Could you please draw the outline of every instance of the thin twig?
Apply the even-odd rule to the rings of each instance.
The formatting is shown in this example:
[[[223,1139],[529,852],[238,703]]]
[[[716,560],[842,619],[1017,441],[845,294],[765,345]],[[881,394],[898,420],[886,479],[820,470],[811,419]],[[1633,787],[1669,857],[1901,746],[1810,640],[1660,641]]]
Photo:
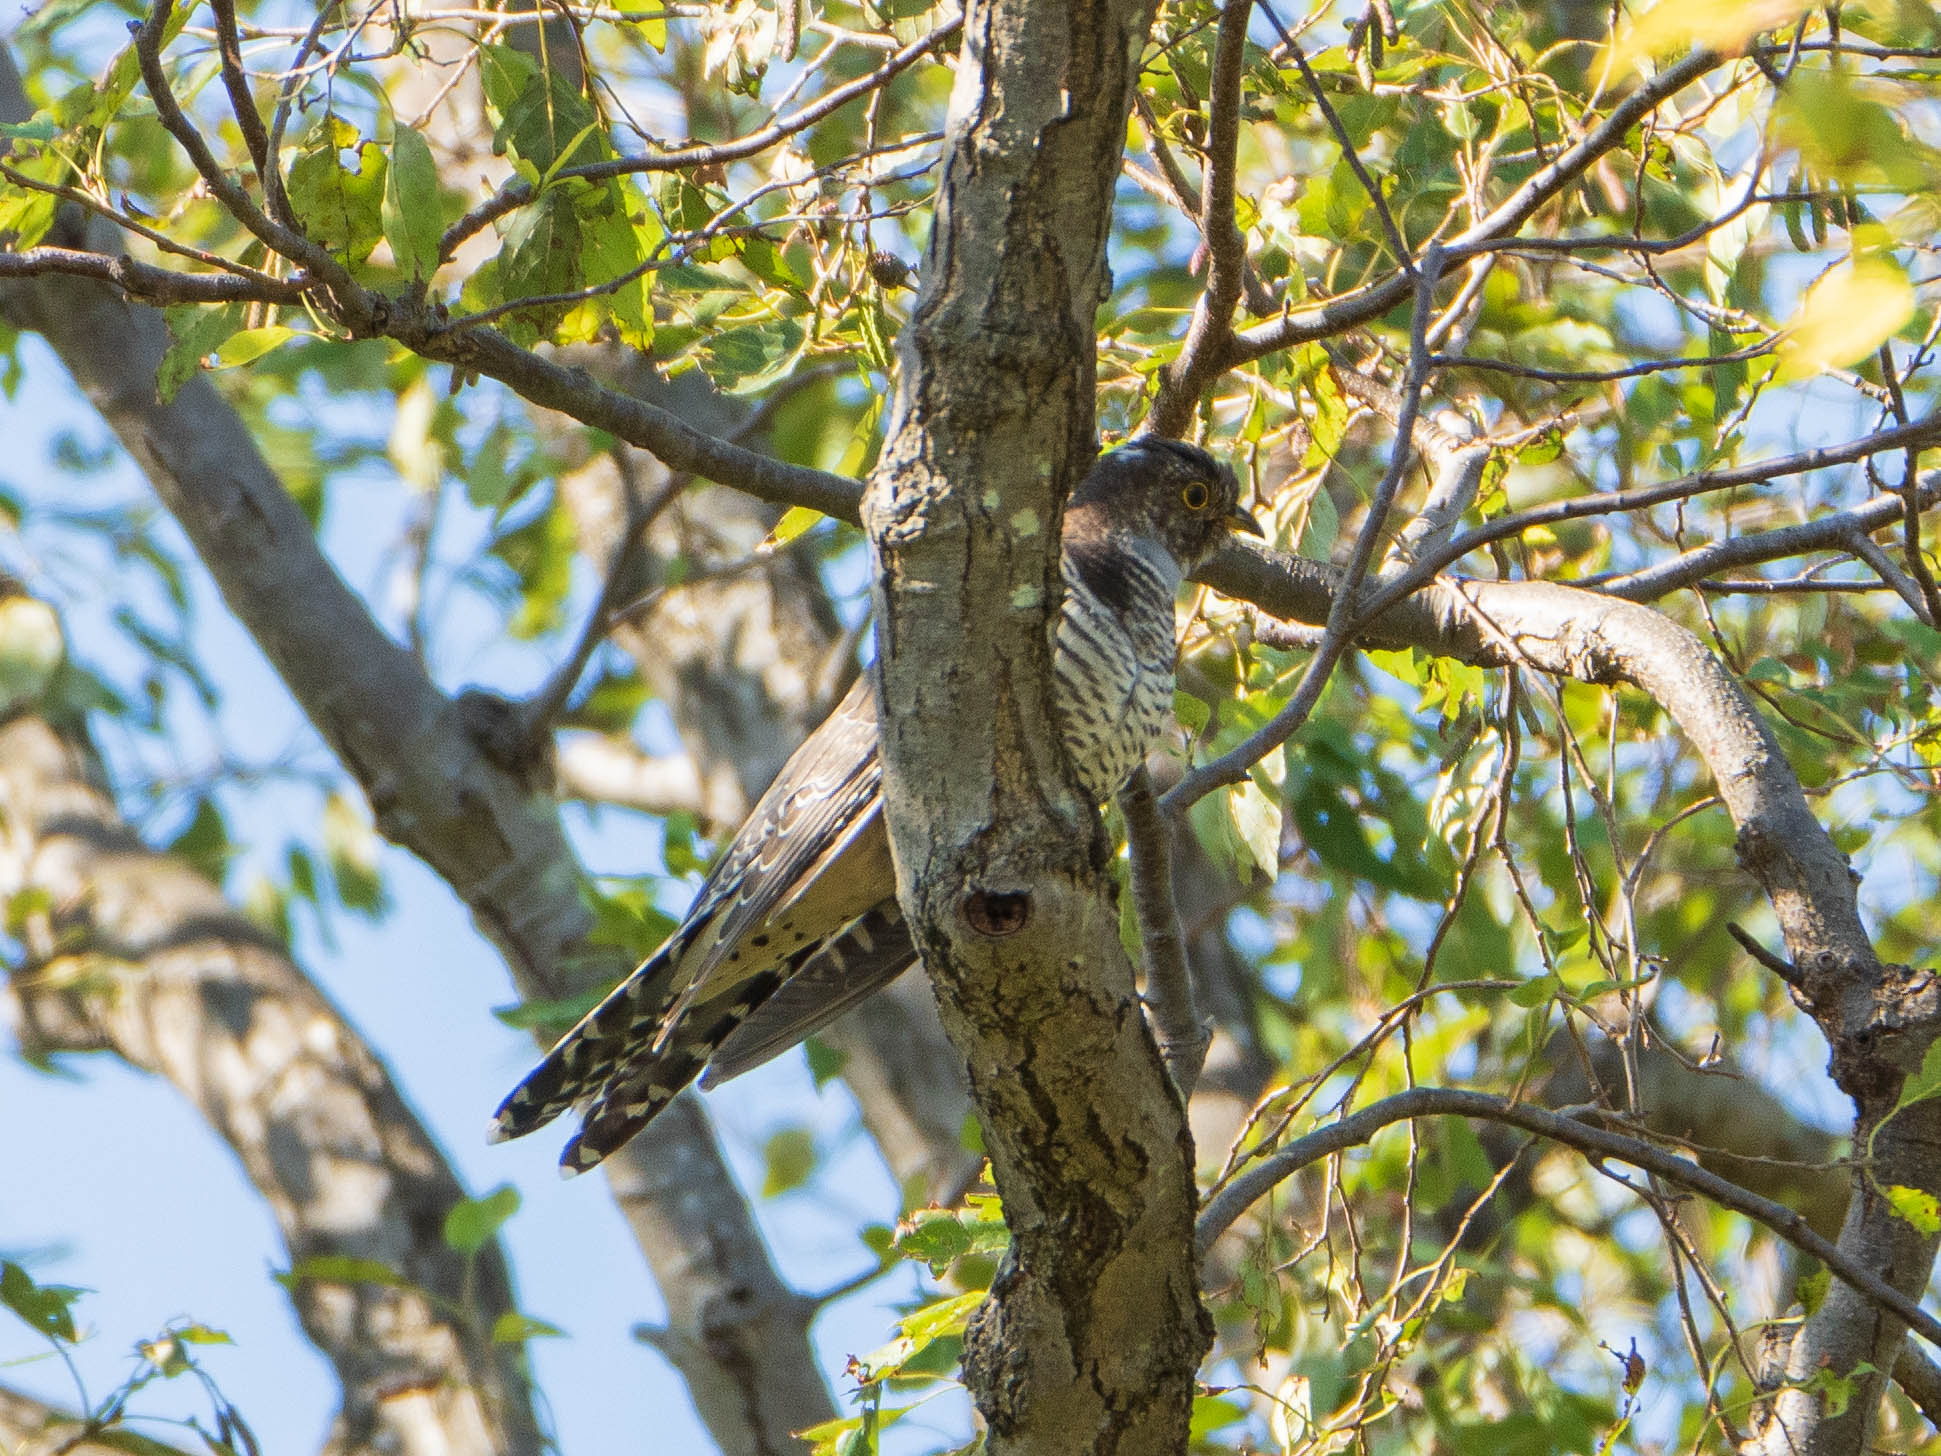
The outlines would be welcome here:
[[[1417,265],[1388,206],[1383,190],[1360,159],[1352,139],[1326,94],[1300,46],[1283,24],[1267,0],[1262,0],[1262,9],[1281,37],[1281,48],[1295,63],[1342,150],[1343,155],[1369,197],[1400,268],[1413,278]]]
[[[681,170],[720,165],[752,156],[829,115],[851,101],[881,87],[954,34],[963,26],[961,14],[898,50],[873,71],[835,89],[793,113],[744,136],[718,144],[691,146],[649,156],[624,157],[560,169],[555,179],[576,178],[598,180],[639,173]],[[439,258],[447,261],[465,241],[493,221],[532,200],[535,193],[532,185],[522,180],[511,182],[452,224],[441,237]]]
[[[1908,1325],[1931,1343],[1941,1347],[1941,1321],[1878,1275],[1847,1256],[1841,1248],[1813,1230],[1801,1215],[1647,1142],[1563,1114],[1478,1092],[1440,1088],[1416,1088],[1388,1097],[1302,1137],[1235,1178],[1204,1206],[1196,1224],[1196,1243],[1202,1257],[1247,1208],[1281,1182],[1323,1158],[1369,1141],[1379,1131],[1397,1122],[1431,1116],[1459,1116],[1506,1123],[1577,1149],[1594,1159],[1626,1162],[1749,1218],[1824,1264],[1834,1275]]]
[[[210,0],[216,23],[217,48],[223,81],[236,121],[259,177],[266,177],[270,166],[267,135],[242,63],[234,0]]]
[[[1533,526],[1586,517],[1633,511],[1698,495],[1852,462],[1878,453],[1941,441],[1941,413],[1909,426],[1885,430],[1839,446],[1825,447],[1723,470],[1707,471],[1655,486],[1608,492],[1556,502],[1499,518],[1453,539],[1445,546],[1427,555],[1404,575],[1383,584],[1360,609],[1358,628],[1474,550],[1519,534]]]
[[[173,0],[158,0],[146,21],[134,27],[135,49],[139,67],[163,127],[176,140],[214,196],[237,221],[274,252],[299,263],[330,289],[339,308],[363,315],[358,321],[364,323],[372,311],[372,303],[339,260],[303,235],[265,214],[211,152],[206,141],[180,108],[162,63],[159,49],[174,7]]]
[[[1208,121],[1198,219],[1207,265],[1207,283],[1198,301],[1180,355],[1162,374],[1146,428],[1164,435],[1182,434],[1204,392],[1223,372],[1232,336],[1232,318],[1242,295],[1247,246],[1235,219],[1235,179],[1247,26],[1253,0],[1228,0],[1222,10],[1216,40],[1208,104]],[[1157,127],[1149,127],[1149,134],[1157,139]]]
[[[1431,362],[1438,368],[1467,368],[1556,383],[1585,383],[1608,382],[1681,369],[1745,362],[1769,355],[1777,346],[1777,340],[1767,340],[1727,354],[1649,361],[1610,370],[1558,370],[1466,355],[1449,356],[1435,355]]]
[[[1389,466],[1373,497],[1329,613],[1325,634],[1289,701],[1269,722],[1229,752],[1189,772],[1164,797],[1160,807],[1174,819],[1211,791],[1240,780],[1254,763],[1289,739],[1313,711],[1332,671],[1347,652],[1365,615],[1353,621],[1357,598],[1413,453],[1414,427],[1430,365],[1425,336],[1443,261],[1440,249],[1432,242],[1424,253],[1416,274],[1416,298],[1412,318],[1409,363]]]
[[[1638,601],[1652,600],[1676,589],[1710,579],[1717,572],[1791,557],[1814,551],[1841,549],[1855,531],[1870,533],[1891,524],[1904,508],[1904,496],[1879,495],[1850,510],[1790,526],[1735,535],[1693,549],[1669,561],[1631,573],[1589,577],[1575,584]],[[1941,474],[1935,474],[1910,492],[1918,508],[1941,500]],[[1718,585],[1745,588],[1744,582],[1724,582]]]

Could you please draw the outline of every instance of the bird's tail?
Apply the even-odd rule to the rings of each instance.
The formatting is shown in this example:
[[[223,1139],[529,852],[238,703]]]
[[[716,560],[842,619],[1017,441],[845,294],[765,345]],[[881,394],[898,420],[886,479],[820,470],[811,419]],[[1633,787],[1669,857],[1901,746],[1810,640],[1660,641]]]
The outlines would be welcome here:
[[[656,953],[566,1034],[500,1105],[488,1130],[489,1141],[503,1141],[535,1131],[574,1106],[586,1105],[581,1130],[562,1151],[561,1170],[568,1176],[587,1171],[627,1142],[699,1075],[716,1049],[810,952],[808,946],[789,962],[741,980],[715,996],[674,1009],[679,998],[670,983],[673,963],[681,947],[669,944]]]
[[[596,1096],[624,1066],[633,1048],[650,1043],[674,996],[669,982],[675,946],[671,943],[655,953],[574,1026],[501,1103],[488,1130],[489,1141],[498,1142],[523,1136],[546,1125],[565,1111]]]
[[[775,967],[744,979],[722,994],[684,1008],[671,1026],[659,1034],[661,1046],[654,1048],[655,1037],[644,1033],[631,1042],[632,1052],[608,1070],[585,1113],[580,1132],[568,1142],[560,1157],[562,1172],[569,1177],[588,1170],[629,1141],[702,1072],[716,1050],[752,1012],[773,994],[790,968]]]

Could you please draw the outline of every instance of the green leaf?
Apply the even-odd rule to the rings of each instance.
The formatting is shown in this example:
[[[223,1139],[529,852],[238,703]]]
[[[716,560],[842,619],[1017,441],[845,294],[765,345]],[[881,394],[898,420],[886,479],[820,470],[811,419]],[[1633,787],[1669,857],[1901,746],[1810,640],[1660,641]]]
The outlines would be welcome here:
[[[1210,1395],[1195,1395],[1192,1405],[1189,1438],[1194,1446],[1205,1441],[1213,1433],[1248,1418],[1250,1412],[1247,1406],[1229,1397]]]
[[[818,1161],[818,1154],[812,1133],[805,1128],[787,1127],[774,1132],[764,1144],[764,1177],[761,1192],[762,1198],[773,1198],[803,1185],[813,1173]]]
[[[269,325],[236,332],[222,342],[215,352],[219,366],[226,368],[241,366],[253,362],[298,335],[297,331],[284,325]]]
[[[1556,976],[1547,974],[1527,981],[1508,993],[1510,1001],[1519,1007],[1532,1008],[1545,1004],[1562,989]]]
[[[1176,689],[1174,696],[1175,715],[1179,722],[1194,735],[1204,733],[1211,718],[1211,707],[1207,702],[1190,693]]]
[[[322,819],[322,838],[338,900],[345,908],[372,918],[382,915],[390,906],[379,866],[380,849],[376,833],[362,807],[344,794],[334,792],[326,798]]]
[[[778,521],[767,537],[765,544],[771,547],[785,546],[802,535],[825,518],[821,512],[805,506],[795,506],[788,509]]]
[[[349,1284],[368,1284],[409,1289],[415,1287],[407,1277],[380,1261],[347,1255],[315,1255],[296,1262],[290,1270],[273,1273],[272,1278],[294,1293],[305,1281]]]
[[[988,1295],[983,1291],[972,1291],[932,1303],[904,1317],[899,1324],[906,1335],[926,1342],[947,1334],[963,1333],[970,1316]]]
[[[831,1080],[840,1074],[847,1061],[847,1053],[831,1047],[818,1037],[810,1036],[804,1040],[803,1045],[813,1082],[819,1092]]]
[[[516,1311],[506,1311],[495,1320],[490,1338],[494,1344],[521,1344],[530,1339],[564,1337],[565,1332],[550,1323]]]
[[[952,1262],[968,1254],[1001,1254],[1009,1243],[1009,1232],[997,1208],[974,1204],[967,1212],[932,1208],[917,1211],[898,1229],[893,1248],[900,1256],[928,1263],[936,1276],[941,1278]]]
[[[306,136],[299,157],[290,167],[286,189],[293,210],[313,240],[348,263],[362,263],[383,235],[381,210],[388,164],[383,150],[373,141],[360,141],[356,129],[337,116],[326,113]],[[354,167],[343,160],[346,151],[356,159]]]
[[[519,1209],[521,1200],[518,1190],[509,1184],[503,1184],[484,1197],[461,1201],[449,1211],[444,1220],[442,1235],[447,1246],[462,1253],[474,1253],[489,1243],[504,1223]]]
[[[753,393],[763,388],[788,369],[804,345],[806,336],[801,326],[791,319],[780,320],[728,329],[711,338],[701,356],[704,369],[717,386],[731,393]]]
[[[548,174],[570,150],[578,154],[571,160],[583,163],[602,159],[610,152],[602,135],[591,149],[580,145],[600,119],[563,69],[553,68],[542,74],[531,58],[506,45],[488,45],[480,48],[481,71],[490,105],[501,117],[494,135],[494,149],[530,163],[541,174]]]
[[[382,231],[401,270],[416,280],[429,280],[437,270],[442,224],[437,166],[423,134],[411,127],[399,126],[394,133],[381,210]]]
[[[1296,548],[1296,554],[1307,559],[1326,561],[1339,534],[1340,528],[1339,514],[1330,494],[1323,485],[1317,484],[1309,497],[1307,518]]]
[[[226,305],[219,308],[183,307],[166,309],[166,317],[173,342],[157,371],[157,393],[162,403],[171,403],[184,383],[198,372],[204,361],[241,327],[246,315],[241,305]]]
[[[535,1000],[493,1008],[492,1015],[506,1025],[519,1030],[543,1030],[555,1035],[563,1034],[603,1000],[608,992],[604,990],[591,990],[574,996],[555,1000]]]
[[[1941,1040],[1936,1040],[1926,1049],[1920,1069],[1905,1080],[1894,1111],[1941,1094]]]
[[[205,877],[218,884],[222,883],[235,848],[228,837],[226,823],[221,812],[212,799],[206,797],[199,799],[189,822],[177,836],[164,847],[168,854],[186,861]]]
[[[0,1261],[0,1303],[40,1333],[52,1339],[74,1344],[77,1338],[71,1307],[86,1290],[64,1285],[40,1285],[19,1265],[11,1261]]]
[[[1278,799],[1271,796],[1250,776],[1234,787],[1228,797],[1229,811],[1237,840],[1257,867],[1270,879],[1279,874],[1279,849],[1282,827],[1282,809]]]

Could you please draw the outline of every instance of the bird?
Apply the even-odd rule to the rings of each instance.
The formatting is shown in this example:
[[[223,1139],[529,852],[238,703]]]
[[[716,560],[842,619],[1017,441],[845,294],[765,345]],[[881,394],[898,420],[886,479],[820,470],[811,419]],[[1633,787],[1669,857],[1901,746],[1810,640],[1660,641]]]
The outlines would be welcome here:
[[[918,955],[899,906],[882,805],[876,698],[867,671],[782,768],[718,860],[684,919],[650,957],[571,1029],[501,1103],[487,1133],[494,1143],[531,1133],[577,1105],[584,1113],[559,1162],[567,1177],[589,1170],[632,1138],[685,1087],[700,1077],[704,1089],[758,1065],[807,1037],[914,965]],[[1123,787],[1172,722],[1176,598],[1183,580],[1236,530],[1261,536],[1259,524],[1241,506],[1235,472],[1198,445],[1145,435],[1099,457],[1066,506],[1061,537],[1063,602],[1054,639],[1051,708],[1063,746],[1084,792],[1102,803]]]

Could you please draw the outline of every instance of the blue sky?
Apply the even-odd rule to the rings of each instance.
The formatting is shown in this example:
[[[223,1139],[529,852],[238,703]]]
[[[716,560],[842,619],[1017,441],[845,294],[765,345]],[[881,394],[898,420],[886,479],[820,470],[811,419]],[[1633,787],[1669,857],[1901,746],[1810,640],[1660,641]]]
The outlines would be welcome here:
[[[618,1212],[597,1178],[561,1181],[554,1167],[561,1133],[493,1147],[482,1140],[487,1115],[532,1059],[532,1044],[489,1012],[515,998],[505,969],[443,882],[411,857],[386,845],[381,863],[394,908],[379,925],[337,915],[328,948],[308,915],[297,916],[297,959],[380,1054],[474,1195],[509,1181],[524,1202],[503,1233],[524,1309],[568,1332],[531,1346],[549,1418],[566,1450],[708,1450],[707,1440],[671,1367],[628,1332],[663,1315],[660,1299]],[[236,1345],[208,1350],[204,1364],[274,1453],[315,1447],[336,1401],[329,1370],[304,1339],[271,1270],[287,1263],[273,1224],[228,1151],[172,1089],[103,1056],[69,1060],[69,1076],[49,1077],[22,1064],[9,1037],[0,1056],[0,1104],[9,1110],[0,1151],[11,1177],[0,1185],[0,1253],[26,1260],[36,1277],[91,1288],[78,1313],[91,1332],[77,1360],[96,1399],[127,1374],[132,1344],[185,1316],[228,1331]],[[838,1085],[817,1093],[796,1053],[708,1096],[707,1105],[744,1187],[760,1186],[762,1142],[780,1125],[808,1125],[829,1155],[823,1179],[756,1209],[785,1278],[803,1291],[832,1287],[871,1263],[856,1234],[862,1223],[894,1221],[897,1192]],[[295,749],[304,764],[330,765],[293,703],[197,569],[195,639],[225,695],[214,722],[177,710],[164,762],[141,750],[149,773],[206,769],[219,743],[243,759],[271,759]],[[17,444],[0,463],[0,481],[30,503],[102,506],[149,499],[145,483],[123,457],[91,478],[60,473],[50,462],[63,433],[96,447],[110,437],[46,350],[31,338],[21,341],[27,381],[16,399],[0,402],[0,434]],[[0,546],[37,589],[54,586],[75,655],[120,673],[133,661],[107,620],[123,589],[139,597],[147,583],[36,554],[54,537],[30,533]],[[324,537],[334,561],[366,599],[383,603],[383,554],[404,505],[400,486],[371,474],[334,486]],[[540,681],[551,661],[544,651],[498,640],[485,607],[456,597],[434,658],[470,681],[518,694]],[[815,1331],[826,1373],[888,1338],[894,1303],[916,1293],[916,1274],[899,1272],[827,1311]],[[233,833],[273,863],[291,829],[314,824],[319,797],[305,784],[272,784],[223,794]],[[638,815],[570,813],[571,829],[590,867],[609,875],[658,869],[658,834]],[[0,1320],[0,1379],[71,1406],[73,1382],[30,1330]],[[963,1402],[943,1400],[897,1428],[895,1446],[937,1446],[968,1434]],[[147,1389],[136,1408],[160,1415],[207,1411],[190,1384]],[[446,548],[461,554],[478,522],[458,521]],[[107,733],[106,750],[125,761],[131,746]],[[247,859],[231,870],[232,891],[253,872]]]

